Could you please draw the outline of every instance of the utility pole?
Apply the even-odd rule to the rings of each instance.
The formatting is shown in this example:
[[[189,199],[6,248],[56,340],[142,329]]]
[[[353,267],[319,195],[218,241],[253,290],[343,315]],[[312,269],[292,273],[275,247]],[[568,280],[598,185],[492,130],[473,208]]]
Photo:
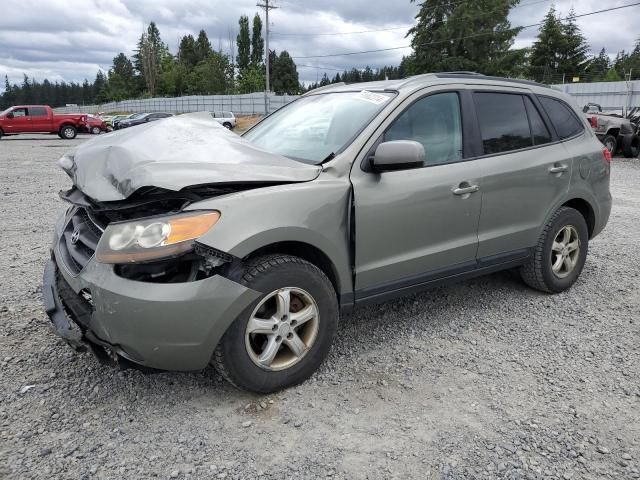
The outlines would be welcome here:
[[[266,75],[266,85],[264,101],[265,101],[265,116],[269,114],[269,107],[268,109],[269,100],[268,96],[270,91],[270,84],[269,61],[270,54],[269,45],[269,11],[272,9],[280,8],[269,4],[270,0],[264,0],[264,3],[257,3],[257,6],[265,10],[265,21],[266,25],[265,40],[265,47],[266,53],[265,57]]]

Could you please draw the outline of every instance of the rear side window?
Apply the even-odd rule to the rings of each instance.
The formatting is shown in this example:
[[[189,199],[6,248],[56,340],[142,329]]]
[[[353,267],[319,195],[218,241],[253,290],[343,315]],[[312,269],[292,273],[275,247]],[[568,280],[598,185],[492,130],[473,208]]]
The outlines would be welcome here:
[[[475,93],[474,98],[482,139],[484,154],[493,154],[530,147],[533,145],[531,133],[523,96],[516,94],[488,93]]]
[[[47,111],[45,108],[41,107],[31,107],[29,110],[30,116],[37,117],[46,117],[47,115]]]
[[[583,124],[581,122],[576,116],[572,109],[562,101],[550,97],[538,96],[540,101],[547,114],[548,114],[555,129],[559,137],[562,139],[568,138],[577,134],[584,130]]]
[[[548,129],[530,98],[524,97],[527,112],[529,118],[534,145],[539,145],[551,142],[551,136]]]
[[[384,134],[384,141],[401,140],[412,140],[421,143],[424,147],[426,155],[426,165],[436,165],[460,161],[463,155],[461,118],[458,94],[450,92],[431,95],[418,100],[405,110],[394,122]]]

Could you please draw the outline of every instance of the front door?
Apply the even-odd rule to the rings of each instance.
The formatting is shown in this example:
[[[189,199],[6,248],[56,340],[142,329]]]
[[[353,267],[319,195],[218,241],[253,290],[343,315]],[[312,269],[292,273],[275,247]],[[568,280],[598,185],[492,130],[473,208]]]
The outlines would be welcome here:
[[[413,140],[423,144],[426,154],[426,162],[423,168],[379,173],[366,172],[358,165],[353,166],[351,176],[354,194],[355,240],[355,279],[356,301],[387,294],[434,279],[474,269],[478,242],[477,229],[481,206],[481,195],[475,189],[482,172],[476,161],[464,161],[462,118],[459,91],[434,92],[426,96],[418,94],[405,102],[406,107],[394,120],[386,122],[379,142],[395,140]]]
[[[26,107],[17,108],[12,110],[13,118],[7,118],[6,120],[5,129],[6,133],[18,133],[31,132],[32,130],[30,117],[28,115],[28,110]]]

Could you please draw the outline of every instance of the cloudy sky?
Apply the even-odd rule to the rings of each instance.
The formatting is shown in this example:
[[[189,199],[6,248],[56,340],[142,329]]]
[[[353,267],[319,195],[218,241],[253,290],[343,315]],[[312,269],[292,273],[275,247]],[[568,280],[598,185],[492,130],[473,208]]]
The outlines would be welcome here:
[[[122,51],[130,55],[143,29],[152,20],[158,24],[163,39],[174,53],[181,36],[204,28],[216,49],[229,50],[229,34],[236,38],[238,17],[244,13],[252,17],[258,9],[255,0],[3,0],[0,18],[0,76],[8,75],[11,83],[21,81],[23,73],[38,79],[81,81],[85,78],[93,79],[98,69],[108,70],[115,55]],[[325,71],[331,76],[345,68],[370,66],[397,65],[403,55],[411,52],[408,48],[348,56],[308,57],[403,46],[411,42],[405,35],[419,8],[408,0],[271,0],[279,8],[271,11],[271,49],[287,49],[296,60],[302,82],[316,81]],[[582,18],[577,21],[595,53],[602,48],[613,54],[622,49],[630,50],[640,33],[637,20],[640,16],[640,6]],[[511,13],[512,26],[526,25],[539,22],[552,4],[564,15],[574,6],[577,14],[634,3],[634,0],[523,0]],[[515,47],[530,46],[538,28],[528,28],[518,36]],[[356,33],[364,30],[385,30],[376,32]]]

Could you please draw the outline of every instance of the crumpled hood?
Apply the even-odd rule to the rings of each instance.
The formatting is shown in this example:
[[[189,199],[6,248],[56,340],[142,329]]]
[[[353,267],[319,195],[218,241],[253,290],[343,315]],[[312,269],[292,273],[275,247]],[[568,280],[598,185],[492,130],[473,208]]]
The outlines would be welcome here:
[[[57,163],[72,177],[75,184],[84,194],[97,201],[115,201],[125,199],[142,187],[156,187],[176,191],[189,186],[209,184],[242,183],[288,183],[310,181],[319,175],[321,167],[305,164],[258,148],[214,121],[207,112],[177,116],[96,137],[64,155]]]

